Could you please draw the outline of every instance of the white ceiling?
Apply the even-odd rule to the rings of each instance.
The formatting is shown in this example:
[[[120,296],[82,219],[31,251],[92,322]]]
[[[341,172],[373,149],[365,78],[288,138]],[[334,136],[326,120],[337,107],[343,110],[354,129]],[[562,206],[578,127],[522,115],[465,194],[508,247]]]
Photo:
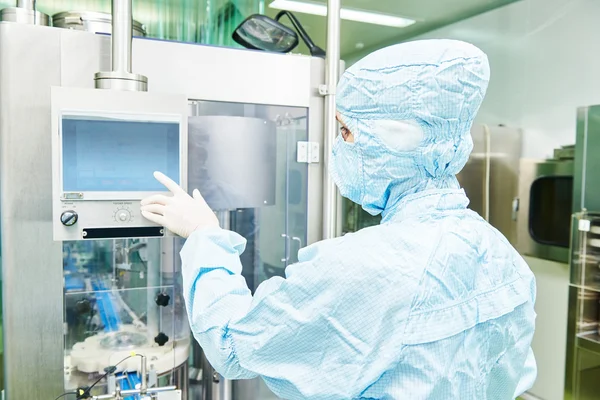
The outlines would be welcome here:
[[[343,20],[341,24],[341,50],[342,58],[348,58],[354,53],[377,48],[381,46],[401,41],[440,27],[493,9],[519,0],[342,0],[342,7],[395,15],[415,19],[417,23],[405,28],[396,28],[380,26]],[[326,17],[295,13],[315,43],[325,49],[326,43]],[[279,10],[272,9],[268,6],[273,0],[266,0],[265,13],[273,18]],[[307,49],[302,45],[298,50],[305,53]],[[314,2],[327,3],[327,0],[311,0]],[[282,22],[287,23],[287,19],[283,18]],[[360,44],[365,47],[360,49]]]

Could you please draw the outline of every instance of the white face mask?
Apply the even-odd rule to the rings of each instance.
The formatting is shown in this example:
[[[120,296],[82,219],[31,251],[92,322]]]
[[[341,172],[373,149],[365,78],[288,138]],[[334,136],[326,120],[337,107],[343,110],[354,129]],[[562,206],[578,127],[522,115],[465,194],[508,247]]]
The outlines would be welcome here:
[[[362,168],[362,156],[358,147],[353,143],[348,143],[344,141],[341,135],[338,135],[333,147],[329,165],[329,173],[339,190],[341,195],[358,204],[362,202],[364,191]]]

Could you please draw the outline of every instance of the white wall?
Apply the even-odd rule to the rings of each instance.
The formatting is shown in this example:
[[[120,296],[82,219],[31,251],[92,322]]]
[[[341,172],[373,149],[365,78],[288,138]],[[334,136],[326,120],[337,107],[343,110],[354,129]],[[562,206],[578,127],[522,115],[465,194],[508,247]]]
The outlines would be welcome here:
[[[561,145],[575,143],[576,107],[600,103],[600,0],[523,0],[513,4],[431,32],[417,38],[450,38],[468,41],[476,45],[488,54],[492,71],[491,81],[487,96],[478,117],[478,122],[493,124],[501,123],[524,129],[524,157],[544,158],[551,155],[553,149]]]
[[[535,309],[537,314],[536,329],[532,345],[538,368],[538,374],[537,379],[533,387],[529,392],[542,400],[564,400],[564,386],[566,354],[569,268],[567,264],[560,263],[529,257],[524,257],[536,277],[537,292]]]

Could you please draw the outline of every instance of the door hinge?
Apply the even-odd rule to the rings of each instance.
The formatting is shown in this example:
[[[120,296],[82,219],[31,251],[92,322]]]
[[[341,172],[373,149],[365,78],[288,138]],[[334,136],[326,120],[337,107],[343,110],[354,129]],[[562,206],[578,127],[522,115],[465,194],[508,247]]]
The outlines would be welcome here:
[[[318,86],[318,89],[319,95],[323,96],[334,95],[336,94],[336,87],[334,86],[329,87],[329,86],[325,84],[322,84]]]
[[[313,142],[301,141],[297,143],[297,163],[319,163],[320,157],[320,147],[318,142]]]

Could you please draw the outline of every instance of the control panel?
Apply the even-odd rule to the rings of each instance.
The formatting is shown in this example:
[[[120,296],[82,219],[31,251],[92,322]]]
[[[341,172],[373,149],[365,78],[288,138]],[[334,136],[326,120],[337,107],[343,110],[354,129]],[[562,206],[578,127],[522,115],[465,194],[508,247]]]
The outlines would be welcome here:
[[[185,188],[187,184],[187,116],[188,102],[186,96],[166,95],[142,92],[128,92],[88,89],[60,88],[56,87],[52,89],[53,218],[54,240],[84,240],[137,237],[160,237],[171,234],[165,229],[147,220],[141,215],[140,202],[143,198],[157,193],[168,194],[167,190],[153,176],[154,171],[160,171]]]

